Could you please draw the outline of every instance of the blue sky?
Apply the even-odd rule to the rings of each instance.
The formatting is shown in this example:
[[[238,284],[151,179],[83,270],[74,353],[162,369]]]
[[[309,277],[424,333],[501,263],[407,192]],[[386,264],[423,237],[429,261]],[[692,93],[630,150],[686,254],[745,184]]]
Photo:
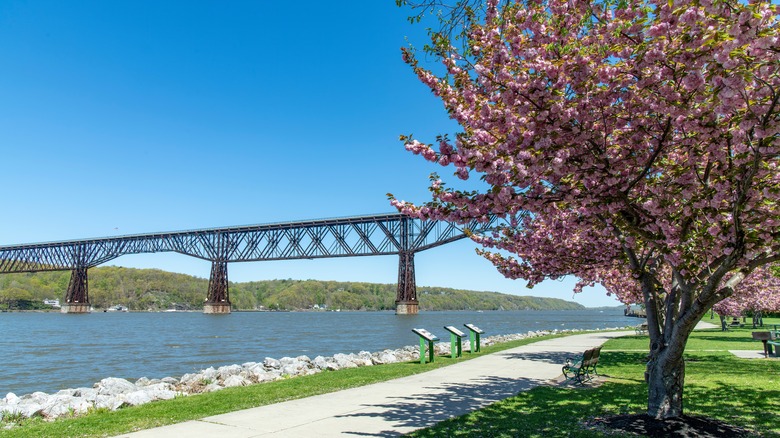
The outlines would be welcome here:
[[[408,10],[396,8],[393,0],[327,2],[211,1],[5,1],[0,3],[0,149],[4,185],[0,226],[0,244],[9,244],[393,212],[385,196],[390,191],[406,201],[427,201],[427,176],[435,170],[451,181],[451,171],[429,164],[405,151],[397,136],[405,133],[432,142],[437,134],[458,132],[438,101],[401,60],[400,46],[425,43],[425,27],[407,23]],[[573,280],[548,282],[529,290],[522,281],[505,280],[488,262],[474,254],[474,243],[462,241],[416,255],[417,284],[572,299]],[[231,264],[228,273],[232,281],[290,278],[395,283],[397,276],[397,257],[360,258]],[[108,264],[158,268],[208,278],[210,263],[176,254],[124,256]],[[618,305],[599,288],[573,298],[586,306]]]

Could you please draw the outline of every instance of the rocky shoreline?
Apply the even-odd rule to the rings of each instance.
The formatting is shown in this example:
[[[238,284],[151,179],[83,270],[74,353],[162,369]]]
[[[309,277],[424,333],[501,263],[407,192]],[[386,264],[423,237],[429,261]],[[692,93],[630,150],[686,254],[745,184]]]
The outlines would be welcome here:
[[[139,405],[159,400],[165,400],[202,393],[218,391],[225,388],[250,385],[347,368],[353,368],[419,360],[419,346],[406,346],[398,349],[388,349],[373,353],[366,351],[348,354],[337,354],[328,357],[318,356],[312,359],[306,356],[275,358],[266,358],[261,362],[250,362],[206,369],[196,373],[185,374],[180,378],[167,377],[160,379],[141,378],[133,383],[125,379],[109,377],[94,384],[92,388],[65,389],[52,394],[37,392],[21,396],[10,393],[0,400],[0,420],[6,420],[10,417],[31,417],[38,416],[51,420],[59,417],[80,415],[99,409],[117,410],[123,407]],[[482,338],[482,346],[557,333],[576,333],[584,330],[553,330],[549,331],[530,331],[525,334],[498,335]],[[450,354],[450,342],[440,342],[435,345],[435,354],[440,355]],[[467,339],[464,343],[464,351],[470,351]]]

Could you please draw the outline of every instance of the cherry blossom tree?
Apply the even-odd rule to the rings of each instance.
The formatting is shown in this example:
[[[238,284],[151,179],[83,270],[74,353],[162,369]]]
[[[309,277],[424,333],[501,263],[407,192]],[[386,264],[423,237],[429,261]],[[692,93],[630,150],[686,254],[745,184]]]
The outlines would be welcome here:
[[[758,268],[741,282],[738,287],[738,293],[715,304],[712,309],[721,316],[722,322],[724,317],[729,316],[736,317],[743,316],[748,312],[753,313],[753,324],[755,328],[757,321],[756,314],[760,320],[761,312],[772,312],[780,310],[780,278],[773,274],[769,266],[763,266]]]
[[[474,190],[452,188],[435,173],[431,178],[432,200],[422,204],[408,203],[390,195],[392,203],[402,212],[422,218],[461,222],[498,216],[504,220],[491,234],[472,237],[486,248],[480,251],[507,277],[527,280],[529,285],[573,274],[580,279],[576,290],[599,282],[624,302],[645,303],[650,336],[648,414],[659,419],[683,415],[684,349],[694,325],[719,301],[746,291],[739,284],[757,269],[780,258],[779,159],[780,45],[778,39],[778,8],[769,2],[728,0],[656,0],[632,3],[622,0],[532,0],[505,2],[487,1],[483,15],[469,16],[464,45],[434,31],[430,50],[442,61],[441,72],[421,63],[414,50],[403,49],[404,60],[443,103],[450,117],[463,129],[452,138],[445,135],[430,144],[402,135],[407,150],[441,166],[452,168],[457,179],[481,178]]]

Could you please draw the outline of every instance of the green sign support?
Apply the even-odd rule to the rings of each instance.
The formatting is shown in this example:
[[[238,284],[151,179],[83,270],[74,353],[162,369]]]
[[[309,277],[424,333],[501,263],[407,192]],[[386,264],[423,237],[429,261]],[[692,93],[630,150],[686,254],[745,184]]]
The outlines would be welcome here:
[[[462,356],[462,337],[466,336],[465,334],[453,326],[444,326],[445,329],[450,332],[451,344],[451,358],[456,358]]]
[[[465,327],[469,329],[470,350],[472,354],[481,350],[480,341],[480,335],[485,332],[472,324],[464,324]]]
[[[419,336],[420,344],[420,363],[425,365],[426,361],[426,353],[425,355],[426,342],[428,345],[428,353],[429,361],[432,362],[434,361],[434,347],[433,342],[440,340],[436,336],[424,329],[412,329],[413,332]]]

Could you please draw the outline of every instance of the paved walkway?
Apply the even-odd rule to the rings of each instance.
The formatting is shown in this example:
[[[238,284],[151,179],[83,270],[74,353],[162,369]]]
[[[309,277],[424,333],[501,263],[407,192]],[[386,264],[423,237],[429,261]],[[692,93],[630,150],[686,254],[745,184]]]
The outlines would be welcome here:
[[[124,435],[122,437],[194,437],[223,437],[242,438],[271,436],[275,437],[384,436],[398,436],[475,410],[547,382],[561,375],[561,368],[567,357],[576,357],[585,350],[602,344],[609,339],[635,333],[623,331],[584,334],[546,340],[484,356],[428,372],[362,387],[224,414]]]

